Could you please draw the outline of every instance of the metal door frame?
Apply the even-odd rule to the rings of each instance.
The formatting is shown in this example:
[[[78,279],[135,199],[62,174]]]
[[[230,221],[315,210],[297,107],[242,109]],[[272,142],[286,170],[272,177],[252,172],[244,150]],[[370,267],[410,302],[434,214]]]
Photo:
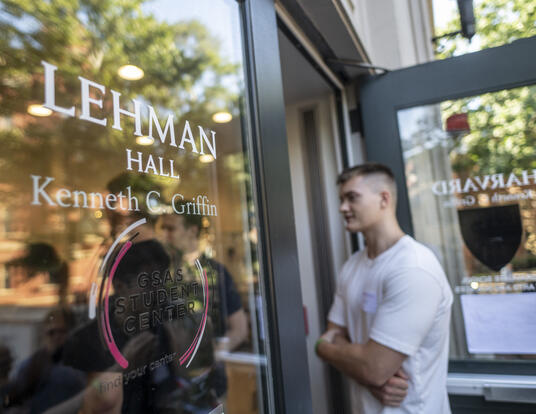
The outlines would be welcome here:
[[[390,72],[386,74],[367,77],[360,86],[360,97],[366,150],[368,159],[388,164],[393,170],[397,179],[399,194],[397,213],[402,228],[409,234],[413,234],[408,195],[405,185],[405,176],[397,117],[397,111],[402,109],[483,94],[532,84],[536,84],[536,37],[517,40],[510,44],[440,61],[436,61]]]
[[[304,320],[294,219],[283,93],[275,6],[273,0],[237,0],[241,5],[243,33],[247,68],[249,109],[251,114],[251,163],[255,180],[254,193],[259,220],[260,260],[268,324],[267,329],[270,342],[269,362],[272,376],[268,378],[274,391],[274,413],[303,414],[312,413],[311,395],[309,382]]]
[[[407,108],[438,103],[507,89],[536,84],[536,37],[517,40],[510,44],[473,53],[393,71],[383,75],[367,77],[360,85],[360,98],[367,159],[388,164],[395,174],[399,193],[397,216],[404,231],[413,235],[413,227],[408,196],[397,115],[397,111]],[[527,402],[527,395],[533,395],[536,388],[536,361],[499,361],[451,360],[449,364],[449,388],[454,396],[451,400],[459,413],[518,413],[533,412],[535,405],[518,404],[514,407],[507,404]]]

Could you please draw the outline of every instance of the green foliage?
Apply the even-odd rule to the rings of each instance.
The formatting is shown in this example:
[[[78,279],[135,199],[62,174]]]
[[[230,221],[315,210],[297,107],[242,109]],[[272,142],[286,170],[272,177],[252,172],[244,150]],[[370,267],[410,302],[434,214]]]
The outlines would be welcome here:
[[[467,113],[471,132],[457,140],[455,147],[451,152],[451,160],[454,171],[460,176],[479,175],[513,171],[518,173],[522,170],[536,168],[536,159],[534,155],[534,149],[536,145],[536,108],[535,87],[523,87],[515,89],[486,94],[477,97],[445,102],[441,105],[444,122],[450,115],[458,113]]]
[[[495,47],[512,42],[521,38],[536,36],[536,2],[532,0],[474,0],[474,10],[476,22],[476,35],[471,41],[478,44],[480,49]],[[460,36],[455,38],[445,38],[440,40],[436,52],[436,58],[441,59],[459,55],[468,49],[468,40]],[[450,33],[460,29],[459,15],[457,11],[443,27],[436,28],[436,34]]]
[[[454,101],[445,102],[441,105],[443,121],[454,114],[467,112],[471,131],[468,135],[458,138],[450,155],[454,171],[460,176],[507,172],[536,168],[536,161],[533,150],[536,146],[536,87],[523,87]],[[473,40],[481,49],[499,46],[522,38],[536,35],[536,2],[532,0],[475,0],[475,12],[477,31]],[[438,46],[437,58],[441,59],[462,54],[468,49],[467,40],[460,38],[441,40]],[[438,34],[459,30],[459,17],[457,13],[445,26],[437,30]]]
[[[42,103],[44,90],[42,59],[57,66],[56,85],[59,105],[80,107],[80,75],[105,86],[104,107],[101,112],[93,105],[92,110],[96,117],[111,118],[111,88],[121,93],[122,106],[127,108],[131,98],[136,98],[152,105],[163,121],[173,112],[180,140],[180,126],[187,118],[194,125],[210,126],[210,116],[220,108],[232,109],[238,106],[238,66],[220,55],[220,42],[199,21],[162,22],[143,10],[144,0],[54,0],[46,1],[24,0],[0,0],[0,115],[9,125],[0,129],[0,145],[2,149],[0,177],[9,177],[9,182],[29,186],[29,173],[54,174],[56,178],[73,186],[83,183],[87,190],[100,188],[116,173],[123,169],[125,146],[136,150],[131,119],[122,118],[123,131],[53,114],[50,118],[37,118],[26,114],[29,103]],[[128,82],[117,75],[118,67],[128,63],[142,67],[146,75],[141,80]],[[177,159],[177,150],[170,152],[169,145],[160,143],[158,137],[150,151]],[[181,161],[185,171],[190,158],[182,152]],[[147,132],[148,121],[145,116],[142,131]],[[66,177],[58,176],[63,171]]]

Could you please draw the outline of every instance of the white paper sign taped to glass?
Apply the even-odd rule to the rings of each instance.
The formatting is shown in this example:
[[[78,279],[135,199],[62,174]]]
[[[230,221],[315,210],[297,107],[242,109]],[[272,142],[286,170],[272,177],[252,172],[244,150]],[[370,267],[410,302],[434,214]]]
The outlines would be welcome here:
[[[536,293],[518,293],[516,294],[479,294],[461,295],[461,301],[469,353],[506,354],[536,354],[536,319],[533,312],[536,308]]]

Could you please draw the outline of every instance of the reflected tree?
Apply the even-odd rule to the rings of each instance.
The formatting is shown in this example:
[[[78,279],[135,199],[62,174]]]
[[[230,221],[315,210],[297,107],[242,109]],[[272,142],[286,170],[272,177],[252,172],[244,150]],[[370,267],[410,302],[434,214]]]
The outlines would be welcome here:
[[[441,105],[442,115],[444,124],[452,114],[467,113],[470,129],[468,133],[456,139],[450,155],[452,166],[457,175],[461,177],[499,173],[519,173],[523,170],[531,170],[536,168],[536,159],[534,155],[536,144],[536,85],[486,94],[480,96],[445,102]],[[475,5],[475,14],[477,26],[473,49],[495,47],[528,37],[536,36],[536,3],[532,0],[476,0]],[[520,201],[526,234],[525,249],[536,255],[536,200]],[[438,46],[437,57],[441,59],[462,54],[469,50],[467,40],[461,38],[441,40]],[[533,256],[524,256],[514,260],[514,266],[521,268],[530,268],[535,266]],[[445,26],[438,29],[439,34],[455,31],[459,28],[459,16],[454,16]]]
[[[210,126],[210,115],[222,108],[234,108],[239,90],[229,85],[236,85],[237,66],[220,55],[221,44],[199,21],[186,21],[174,24],[160,21],[144,10],[144,0],[62,0],[44,1],[22,0],[0,1],[0,82],[2,127],[0,131],[0,143],[3,155],[0,165],[0,176],[9,178],[9,182],[29,186],[28,174],[32,171],[52,175],[74,186],[83,181],[86,190],[98,189],[124,162],[124,147],[136,147],[130,117],[122,119],[123,131],[57,115],[42,119],[27,114],[28,104],[43,102],[43,59],[57,66],[56,85],[59,105],[80,107],[80,85],[78,75],[107,86],[101,117],[110,117],[112,99],[109,90],[113,89],[121,92],[122,105],[126,108],[133,97],[152,105],[163,121],[170,112],[174,114],[176,122],[187,119],[193,124]],[[146,75],[138,81],[128,81],[117,76],[118,67],[129,63],[142,67]],[[188,164],[188,157],[155,140],[151,152],[176,158],[180,156],[182,163]],[[66,173],[66,177],[57,177],[61,170]],[[98,107],[91,110],[99,117]],[[149,121],[144,113],[144,124]]]
[[[442,105],[442,113],[444,121],[453,114],[467,113],[471,130],[468,134],[458,139],[451,155],[453,169],[461,176],[489,174],[535,168],[534,148],[536,144],[536,98],[533,87],[525,87],[512,90],[506,90],[473,98],[447,102]],[[472,41],[482,49],[499,46],[522,38],[536,35],[536,3],[532,0],[475,0],[475,14],[477,26],[477,34]],[[440,40],[437,57],[441,59],[462,54],[468,50],[467,40],[462,38]],[[459,28],[459,18],[456,14],[444,27],[438,28],[439,33],[453,32]]]
[[[223,109],[235,113],[239,112],[238,97],[241,92],[239,65],[223,56],[221,40],[198,20],[171,20],[161,20],[147,11],[150,1],[134,0],[0,0],[0,160],[0,206],[4,209],[12,238],[46,240],[56,246],[69,259],[85,234],[107,234],[92,211],[48,208],[28,209],[31,198],[31,174],[54,177],[59,186],[88,192],[105,190],[106,183],[126,169],[125,147],[174,160],[182,178],[180,183],[205,188],[214,176],[214,168],[199,162],[198,155],[163,144],[155,133],[155,141],[149,148],[136,145],[133,121],[130,117],[122,117],[122,131],[111,128],[112,98],[110,89],[121,92],[121,106],[127,109],[134,98],[154,107],[163,127],[168,115],[173,114],[179,141],[184,121],[189,120],[195,132],[197,125],[213,129],[212,114]],[[58,67],[55,84],[58,106],[80,108],[80,76],[106,86],[102,111],[93,104],[91,110],[93,117],[109,119],[107,127],[54,113],[46,118],[28,114],[28,105],[44,103],[44,81],[42,59]],[[126,64],[132,64],[142,68],[145,76],[141,80],[129,81],[118,76],[118,68]],[[179,182],[163,178],[165,186],[163,197],[174,192]],[[142,133],[148,133],[148,113],[144,104],[142,110]]]

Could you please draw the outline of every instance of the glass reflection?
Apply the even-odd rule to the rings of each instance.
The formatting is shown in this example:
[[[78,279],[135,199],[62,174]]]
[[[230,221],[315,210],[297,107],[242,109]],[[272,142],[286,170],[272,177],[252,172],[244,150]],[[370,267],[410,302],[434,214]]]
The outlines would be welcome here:
[[[432,247],[440,258],[457,297],[453,311],[453,339],[451,353],[454,358],[534,359],[536,338],[530,334],[536,327],[529,315],[536,302],[536,266],[534,242],[536,223],[536,166],[533,155],[536,141],[534,86],[530,86],[398,111],[398,118],[413,222],[416,238]]]
[[[2,110],[0,117],[0,285],[0,384],[5,412],[119,412],[206,413],[223,404],[227,413],[266,413],[270,394],[267,384],[263,306],[258,269],[255,209],[252,197],[249,161],[239,9],[235,1],[81,1],[43,2],[1,0],[0,5],[0,83]]]

